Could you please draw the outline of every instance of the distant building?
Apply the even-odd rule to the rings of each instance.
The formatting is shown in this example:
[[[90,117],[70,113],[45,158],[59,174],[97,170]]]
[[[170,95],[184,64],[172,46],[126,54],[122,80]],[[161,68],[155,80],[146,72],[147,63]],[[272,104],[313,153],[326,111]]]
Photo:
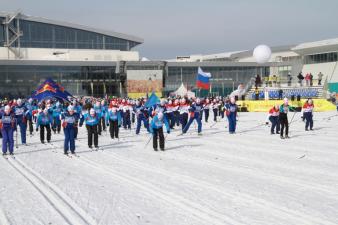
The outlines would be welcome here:
[[[151,91],[161,92],[165,95],[176,90],[182,84],[194,91],[197,70],[199,66],[205,71],[212,73],[211,84],[211,95],[222,95],[229,94],[241,83],[247,84],[257,73],[263,77],[274,74],[284,77],[289,73],[294,77],[293,82],[297,82],[296,76],[301,71],[305,74],[311,72],[316,80],[318,72],[324,73],[322,84],[327,84],[330,90],[338,92],[338,69],[337,65],[338,39],[333,39],[296,45],[271,47],[272,53],[270,62],[263,64],[257,64],[252,56],[253,50],[239,51],[208,55],[199,54],[188,56],[179,56],[172,60],[152,61],[145,58],[141,59],[138,52],[133,50],[134,47],[143,43],[143,39],[130,35],[83,26],[70,23],[29,16],[19,13],[0,13],[0,96],[29,96],[36,87],[47,78],[51,78],[60,83],[74,95],[86,95],[103,96],[107,93],[108,95],[137,97]]]

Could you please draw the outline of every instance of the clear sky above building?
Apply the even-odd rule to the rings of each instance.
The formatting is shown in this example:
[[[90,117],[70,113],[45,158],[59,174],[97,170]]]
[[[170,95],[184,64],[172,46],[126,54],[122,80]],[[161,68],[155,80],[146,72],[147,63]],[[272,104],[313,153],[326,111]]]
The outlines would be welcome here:
[[[313,41],[338,37],[338,0],[332,0],[243,0],[128,0],[119,1],[111,0],[60,0],[56,1],[50,0],[0,0],[1,11],[15,11],[19,9],[25,14],[74,23],[130,34],[144,38],[145,43],[136,49],[145,57],[152,59],[166,59],[173,58],[178,55],[205,54],[218,53],[228,51],[252,49],[257,45],[264,43],[272,46],[294,44],[309,41]]]

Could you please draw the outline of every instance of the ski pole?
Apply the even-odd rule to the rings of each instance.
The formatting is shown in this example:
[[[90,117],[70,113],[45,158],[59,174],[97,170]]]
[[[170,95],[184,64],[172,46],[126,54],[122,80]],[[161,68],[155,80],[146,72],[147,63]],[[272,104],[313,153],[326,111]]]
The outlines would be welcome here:
[[[151,140],[153,136],[152,134],[151,134],[149,139],[144,147],[145,149],[147,147]]]
[[[289,127],[292,122],[297,112],[297,110],[293,115],[293,116],[290,122],[289,123]]]
[[[16,142],[15,140],[16,144],[16,148],[18,148],[18,131],[16,129]]]

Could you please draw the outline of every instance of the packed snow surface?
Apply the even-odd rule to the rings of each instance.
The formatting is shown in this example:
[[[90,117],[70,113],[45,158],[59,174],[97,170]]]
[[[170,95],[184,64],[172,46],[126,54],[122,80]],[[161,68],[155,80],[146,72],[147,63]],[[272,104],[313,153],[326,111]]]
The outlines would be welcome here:
[[[120,140],[112,140],[106,131],[99,138],[100,151],[91,151],[87,146],[87,134],[84,127],[80,128],[79,139],[76,143],[76,150],[79,157],[68,157],[63,154],[63,134],[52,135],[52,145],[40,143],[38,134],[28,138],[28,146],[20,146],[15,151],[15,158],[0,158],[0,224],[28,225],[33,224],[75,224],[140,225],[144,224],[165,225],[238,225],[266,225],[293,224],[338,225],[338,116],[333,116],[337,112],[314,113],[314,131],[305,131],[303,122],[300,118],[300,113],[296,114],[290,126],[290,139],[281,140],[278,135],[271,135],[269,127],[265,123],[266,113],[240,113],[236,134],[228,134],[226,118],[212,126],[213,122],[203,123],[203,136],[197,136],[197,129],[193,124],[187,134],[180,136],[180,129],[176,127],[166,138],[166,151],[155,152],[152,148],[152,141],[146,146],[150,136],[142,126],[141,135],[135,135],[135,130],[120,129]]]

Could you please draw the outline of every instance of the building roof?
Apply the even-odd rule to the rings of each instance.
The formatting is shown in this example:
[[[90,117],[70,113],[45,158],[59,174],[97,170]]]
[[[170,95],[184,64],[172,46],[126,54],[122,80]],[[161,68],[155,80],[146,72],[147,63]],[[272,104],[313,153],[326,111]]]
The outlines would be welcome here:
[[[309,54],[321,53],[328,52],[338,51],[338,38],[333,38],[335,39],[330,39],[312,42],[308,42],[302,43],[298,45],[291,49],[291,50],[304,55]]]
[[[90,27],[82,25],[80,25],[68,22],[57,21],[40,17],[38,17],[27,15],[21,13],[19,14],[21,19],[29,21],[42,23],[49,24],[66,27],[97,33],[105,35],[119,38],[139,43],[143,43],[144,41],[143,39],[132,35],[124,34],[113,31],[109,31],[97,28]],[[5,17],[9,15],[13,15],[15,13],[0,12],[0,17]]]

